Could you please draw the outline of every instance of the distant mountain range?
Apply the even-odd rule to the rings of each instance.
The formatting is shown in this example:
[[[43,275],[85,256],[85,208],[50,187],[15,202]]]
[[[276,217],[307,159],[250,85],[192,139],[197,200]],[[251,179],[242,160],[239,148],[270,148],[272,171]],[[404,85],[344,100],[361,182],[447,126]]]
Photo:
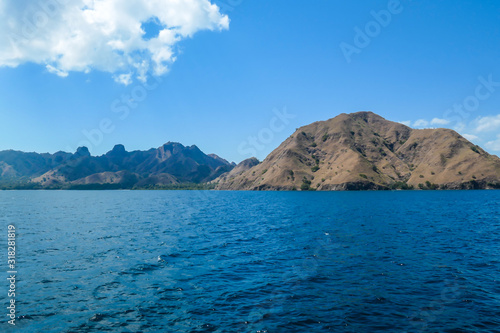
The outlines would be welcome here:
[[[62,152],[51,154],[26,153],[12,150],[0,152],[0,187],[5,188],[115,188],[182,188],[189,184],[199,184],[206,183],[231,170],[234,165],[214,154],[206,155],[195,145],[186,147],[179,143],[169,142],[158,148],[145,151],[136,151],[128,152],[123,145],[117,145],[109,152],[101,156],[91,156],[86,147],[80,147],[74,154]]]
[[[179,143],[169,142],[158,148],[145,151],[126,151],[124,145],[117,145],[109,152],[101,156],[91,156],[86,147],[79,147],[75,153],[62,152],[39,154],[8,150],[0,152],[0,189],[7,189],[181,189],[258,190],[371,190],[394,189],[481,189],[500,188],[500,160],[497,156],[491,155],[450,129],[412,129],[399,123],[388,121],[372,112],[359,112],[350,114],[342,114],[334,118],[301,127],[261,162],[252,157],[236,165],[214,154],[205,155],[196,145],[186,147]]]
[[[263,162],[235,174],[234,170],[218,179],[217,189],[228,190],[369,190],[392,189],[473,189],[500,188],[500,160],[497,156],[491,155],[450,129],[412,129],[399,123],[389,121],[371,112],[358,112],[350,114],[342,114],[326,121],[316,122],[300,128],[271,153],[267,157]]]

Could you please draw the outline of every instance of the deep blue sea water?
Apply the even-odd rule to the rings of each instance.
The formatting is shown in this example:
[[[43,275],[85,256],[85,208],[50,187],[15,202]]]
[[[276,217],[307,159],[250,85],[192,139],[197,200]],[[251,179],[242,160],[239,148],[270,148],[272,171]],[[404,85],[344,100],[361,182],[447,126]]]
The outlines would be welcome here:
[[[367,332],[500,332],[500,191],[303,192],[136,191],[0,191],[0,218],[3,237],[0,257],[3,276],[7,276],[7,225],[14,224],[17,231],[17,318],[15,330],[9,327],[6,314],[8,281],[0,284],[1,332]]]

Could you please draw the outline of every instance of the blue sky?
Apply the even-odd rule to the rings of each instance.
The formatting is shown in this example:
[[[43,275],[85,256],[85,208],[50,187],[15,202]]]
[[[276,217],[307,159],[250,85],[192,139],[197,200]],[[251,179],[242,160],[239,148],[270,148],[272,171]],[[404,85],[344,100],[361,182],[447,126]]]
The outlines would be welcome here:
[[[87,0],[43,0],[27,7],[13,1],[0,0],[0,80],[0,150],[9,149],[42,152],[70,151],[85,143],[94,155],[103,154],[120,142],[127,150],[148,149],[172,140],[187,145],[195,144],[206,153],[215,153],[231,161],[238,162],[253,155],[262,159],[300,126],[339,115],[368,109],[390,120],[404,122],[416,128],[435,127],[452,128],[497,156],[500,151],[500,4],[496,1],[430,1],[404,0],[353,2],[324,0],[310,1],[267,1],[229,0],[211,1],[220,7],[210,6],[209,0],[192,0],[189,6],[181,6],[159,13],[151,4],[165,8],[164,1],[122,0],[117,11],[112,0],[101,0],[101,8]],[[27,28],[25,20],[39,18],[39,33],[23,38]],[[12,35],[22,39],[16,51],[8,40]],[[64,35],[68,31],[84,31],[83,36]],[[41,12],[46,1],[56,4]],[[132,36],[123,42],[123,30]],[[159,36],[158,32],[164,28],[168,35]],[[117,22],[114,27],[101,22]]]

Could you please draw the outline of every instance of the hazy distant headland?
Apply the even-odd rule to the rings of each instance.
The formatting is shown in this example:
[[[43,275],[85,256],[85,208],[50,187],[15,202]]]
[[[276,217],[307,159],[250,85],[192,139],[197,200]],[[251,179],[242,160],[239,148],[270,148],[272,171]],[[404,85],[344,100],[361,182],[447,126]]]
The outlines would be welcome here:
[[[86,147],[79,147],[75,153],[59,152],[52,154],[27,153],[9,150],[0,152],[0,176],[1,187],[5,189],[130,189],[203,189],[214,188],[208,182],[231,170],[235,165],[213,154],[206,155],[195,145],[187,147],[175,142],[169,142],[158,148],[145,151],[136,151],[128,152],[123,145],[117,145],[109,152],[101,156],[92,156]]]
[[[236,165],[214,154],[205,154],[195,145],[187,147],[179,143],[169,142],[158,148],[145,151],[126,151],[124,145],[117,145],[109,152],[101,156],[92,156],[86,147],[79,147],[75,153],[59,152],[52,154],[27,153],[9,150],[0,152],[0,189],[207,189],[230,190],[369,190],[406,189],[500,189],[500,160],[497,156],[491,155],[450,129],[413,129],[397,122],[388,121],[372,112],[359,112],[350,114],[342,114],[329,120],[316,122],[298,129],[261,162],[254,158],[247,159]]]

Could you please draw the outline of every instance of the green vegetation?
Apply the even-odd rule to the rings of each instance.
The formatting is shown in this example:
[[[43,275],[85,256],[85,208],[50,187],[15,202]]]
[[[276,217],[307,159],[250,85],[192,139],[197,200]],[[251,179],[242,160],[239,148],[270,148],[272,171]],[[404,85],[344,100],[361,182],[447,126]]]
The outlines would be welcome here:
[[[311,145],[312,147],[316,147],[317,145],[314,141]]]
[[[414,189],[413,185],[408,185],[406,182],[398,181],[394,183],[389,185],[389,188],[395,190],[399,189],[404,190],[412,190]]]
[[[434,184],[429,181],[427,181],[426,180],[425,185],[421,183],[418,184],[418,187],[423,190],[435,190],[439,189],[439,185],[438,184]]]
[[[262,174],[265,174],[268,170],[269,169],[264,169],[262,172]]]
[[[487,186],[495,189],[500,189],[500,182],[494,182],[496,183],[490,182],[489,183],[488,181]]]
[[[44,189],[42,188],[44,187],[37,183],[27,182],[29,181],[10,182],[6,181],[8,182],[3,181],[5,182],[0,182],[0,190],[31,190]]]
[[[311,168],[312,172],[315,172],[319,170],[320,168],[319,169],[319,164],[320,162],[318,157],[314,155],[310,156],[315,160],[316,165],[312,167]]]
[[[479,183],[475,180],[471,180],[468,182],[468,186],[466,185],[467,183],[462,184],[463,188],[468,189],[480,189],[481,187]]]
[[[303,191],[306,191],[311,190],[311,181],[309,180],[304,176],[302,182],[300,189]]]
[[[367,179],[368,177],[364,174],[360,173],[359,176],[362,178]]]
[[[480,154],[480,150],[479,152],[478,146],[471,146],[471,148],[470,146],[471,150],[478,154]]]
[[[0,189],[7,190],[38,190],[42,189],[49,190],[123,190],[127,189],[134,190],[211,190],[215,188],[215,184],[201,183],[187,183],[163,185],[132,186],[126,183],[116,184],[69,184],[53,185],[45,187],[36,183],[18,183],[16,184],[0,184]]]
[[[322,137],[322,141],[324,142],[328,139],[329,135],[325,133]]]
[[[215,188],[216,184],[201,183],[179,183],[181,184],[159,185],[154,185],[139,187],[135,187],[131,189],[135,190],[212,190]]]
[[[79,184],[77,185],[71,185],[66,189],[73,190],[112,190],[125,189],[129,189],[131,188],[123,184]],[[146,189],[150,189],[148,188],[143,188]]]
[[[435,184],[431,184],[431,182],[430,181],[426,181],[426,183],[425,183],[428,188],[430,188]]]

